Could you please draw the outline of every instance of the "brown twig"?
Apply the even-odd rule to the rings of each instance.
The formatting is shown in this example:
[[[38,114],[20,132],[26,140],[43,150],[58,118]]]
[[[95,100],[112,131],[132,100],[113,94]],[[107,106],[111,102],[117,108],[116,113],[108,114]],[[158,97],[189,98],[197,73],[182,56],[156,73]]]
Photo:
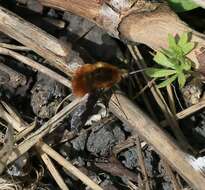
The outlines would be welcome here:
[[[113,151],[114,155],[116,155],[125,149],[132,147],[136,144],[135,142],[136,140],[134,136],[132,136],[128,138],[124,141],[119,144],[117,144],[117,145],[113,147]]]
[[[70,72],[69,68],[65,63],[68,57],[70,52],[70,48],[67,44],[60,42],[55,38],[39,28],[32,24],[19,17],[15,14],[0,6],[0,31],[13,38],[40,55],[50,62],[48,62],[48,63],[57,68],[68,75],[70,74]]]
[[[57,127],[56,125],[65,118],[66,118],[69,113],[75,108],[79,105],[80,102],[84,100],[85,96],[84,98],[74,100],[73,102],[66,106],[59,112],[49,120],[45,123],[39,129],[28,136],[21,144],[17,146],[17,148],[13,150],[13,152],[10,156],[9,161],[6,163],[8,164],[13,161],[15,160],[30,149],[33,146],[44,136],[47,134],[52,132]]]
[[[176,109],[174,97],[172,87],[173,86],[169,85],[166,87],[167,90],[169,103],[170,109],[175,116],[176,113]]]
[[[143,177],[144,175],[145,188],[146,190],[150,190],[151,189],[148,176],[144,161],[143,154],[141,149],[141,145],[139,136],[136,137],[136,142],[137,154],[139,159],[139,163],[142,171]]]
[[[109,105],[111,111],[122,121],[133,129],[133,133],[139,135],[148,142],[153,145],[155,149],[162,157],[166,158],[167,162],[171,164],[176,170],[180,174],[194,187],[199,190],[203,190],[205,185],[205,180],[203,167],[197,163],[197,159],[180,149],[178,145],[175,142],[175,140],[165,133],[150,119],[135,105],[122,94],[116,94],[119,102],[123,105],[123,109],[127,117],[125,117],[121,109],[117,105],[117,101],[115,97],[116,96],[112,96]]]
[[[205,100],[203,100],[198,103],[189,107],[182,111],[177,113],[176,115],[176,119],[180,119],[179,120],[189,116],[202,109],[205,107]],[[161,122],[160,125],[164,127],[167,125],[167,120],[166,122],[165,120]]]
[[[2,101],[1,100],[0,109],[0,116],[9,123],[11,123],[13,128],[18,131],[24,130],[26,127],[27,129],[27,127],[26,123],[22,122],[24,121],[22,120],[18,116],[12,109],[9,105]]]
[[[31,49],[27,47],[23,46],[14,45],[14,44],[0,43],[0,47],[1,47],[13,50],[22,51],[31,51]]]
[[[174,134],[181,145],[183,147],[188,150],[189,149],[193,150],[192,149],[191,147],[184,136],[181,130],[180,129],[179,125],[176,120],[175,117],[169,108],[165,100],[160,91],[156,86],[157,85],[153,85],[150,89],[152,94],[154,97],[158,105],[162,111]],[[142,69],[146,67],[146,64],[137,47],[138,46],[131,47],[130,45],[129,47],[130,51],[133,57],[138,65],[140,69]],[[149,82],[149,80],[147,76],[143,73],[142,74],[146,82]]]
[[[42,151],[40,146],[37,143],[35,146],[37,151],[40,155],[41,158],[47,167],[50,173],[53,177],[58,185],[62,190],[69,190],[69,189],[63,180],[58,171],[54,165],[52,161],[44,151]]]
[[[33,68],[46,75],[50,77],[64,85],[70,88],[71,88],[71,84],[69,80],[48,68],[27,57],[24,56],[11,50],[1,47],[0,48],[0,54],[7,55],[8,55],[27,65],[32,67]]]
[[[84,174],[78,169],[75,167],[68,161],[64,158],[58,153],[53,149],[50,147],[45,143],[41,141],[41,142],[38,143],[38,145],[41,151],[45,152],[47,154],[55,160],[67,170],[79,179],[85,184],[87,185],[94,190],[104,190],[101,187],[94,182],[88,177]]]
[[[42,149],[42,147],[40,143],[36,143],[40,140],[39,136],[43,136],[47,133],[51,132],[55,129],[55,125],[67,116],[67,115],[75,106],[77,102],[77,105],[80,101],[80,100],[76,100],[78,101],[73,101],[71,104],[64,108],[67,108],[63,110],[62,110],[55,116],[49,121],[48,121],[46,125],[42,126],[40,130],[35,132],[34,131],[35,135],[31,134],[27,139],[28,141],[25,141],[21,144],[20,145],[24,144],[24,147],[29,146],[29,141],[36,138],[39,139],[34,141],[36,142],[32,145],[35,145],[42,159],[45,163],[52,175],[61,189],[63,189],[67,190],[68,188],[64,182],[62,178],[58,172],[50,159],[47,155],[46,152],[50,152],[48,151],[50,150],[51,157],[57,161],[64,166],[64,167],[81,180],[86,184],[92,188],[102,190],[102,189],[85,175],[76,168],[73,166],[66,160],[51,148],[48,149],[49,146],[44,149],[44,145]],[[14,116],[16,114],[15,113],[12,109],[8,107],[8,106],[4,101],[4,105],[11,114],[12,112]],[[22,130],[18,129],[19,133],[24,132],[24,130]],[[21,151],[19,151],[19,156],[21,155]],[[18,121],[22,121],[19,117]],[[7,119],[7,117],[6,116],[7,121],[11,121]],[[54,155],[54,157],[51,156]],[[5,115],[4,113],[3,116]],[[34,125],[35,127],[35,122]],[[11,155],[10,158],[12,157]]]
[[[129,41],[141,43],[145,44],[153,49],[159,49],[162,47],[166,48],[168,44],[167,39],[168,34],[172,34],[174,35],[189,31],[193,33],[192,40],[198,44],[196,51],[200,49],[205,44],[204,35],[197,32],[192,29],[177,16],[168,6],[166,2],[161,3],[157,2],[151,2],[144,0],[117,0],[103,1],[100,3],[95,0],[86,0],[88,1],[80,0],[71,1],[55,0],[38,0],[42,5],[51,7],[65,11],[68,11],[85,18],[95,23],[110,33],[117,38],[122,39]],[[192,61],[196,63],[196,68],[199,68],[199,63],[193,50],[188,56]],[[200,64],[205,64],[204,62]]]
[[[104,171],[105,171],[113,175],[114,176],[122,177],[126,177],[129,180],[136,182],[138,181],[138,175],[135,173],[131,171],[130,171],[121,164],[116,158],[112,157],[111,158],[108,163],[104,163],[98,162],[100,163],[96,162],[95,164],[96,166]]]

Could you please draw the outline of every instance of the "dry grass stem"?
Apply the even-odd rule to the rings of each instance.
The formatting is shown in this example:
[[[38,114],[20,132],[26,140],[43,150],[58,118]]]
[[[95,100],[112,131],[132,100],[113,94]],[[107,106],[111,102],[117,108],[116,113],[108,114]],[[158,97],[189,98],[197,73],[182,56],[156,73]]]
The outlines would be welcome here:
[[[198,111],[204,108],[205,106],[205,100],[203,100],[197,103],[198,104],[193,105],[182,111],[176,114],[176,118],[178,119],[182,119],[192,114],[193,114]]]
[[[62,84],[68,87],[69,88],[71,88],[71,85],[69,80],[64,77],[60,75],[48,68],[29,58],[22,55],[11,50],[1,47],[0,48],[0,54],[6,55],[10,56],[19,61],[33,68],[46,75]]]
[[[18,41],[22,44],[29,48],[49,61],[48,63],[52,65],[53,67],[57,68],[63,72],[67,74],[71,73],[68,67],[65,63],[65,61],[68,57],[70,52],[70,47],[66,44],[60,41],[46,32],[32,24],[19,17],[19,16],[0,6],[0,31],[4,33],[14,39]]]
[[[36,147],[36,149],[40,155],[41,158],[47,167],[50,173],[53,177],[56,182],[60,188],[60,189],[65,190],[69,190],[69,189],[62,178],[58,171],[54,165],[52,161],[48,156],[48,155],[41,150],[41,146],[40,148],[38,144],[34,147]]]
[[[69,113],[77,107],[81,101],[83,101],[85,97],[81,99],[76,99],[68,105],[66,106],[54,116],[45,123],[37,130],[28,136],[21,144],[17,146],[17,148],[13,150],[13,152],[10,156],[9,160],[7,163],[7,164],[15,160],[30,149],[33,146],[44,136],[49,133],[50,133],[58,127],[57,124],[67,117]]]
[[[21,139],[26,137],[36,126],[36,121],[33,122],[33,123],[28,126],[27,127],[27,128],[23,129],[25,130],[22,130],[19,132],[18,133],[15,137],[15,142],[19,141]]]
[[[14,137],[13,139],[14,135],[13,128],[10,123],[7,126],[6,135],[5,133],[4,142],[2,148],[0,150],[0,175],[1,175],[6,167],[7,163],[8,160],[13,148],[14,142]]]
[[[187,108],[182,111],[177,113],[176,115],[176,119],[184,119],[184,118],[189,116],[204,108],[205,106],[205,100],[203,100],[198,103]],[[160,122],[160,125],[164,127],[167,125],[167,121],[163,120],[165,121]]]
[[[132,137],[129,137],[124,141],[119,144],[117,144],[117,145],[113,147],[113,152],[117,157],[117,154],[124,150],[125,149],[127,149],[134,146],[136,144],[135,140],[136,142],[136,138],[134,136],[130,136]]]
[[[183,147],[188,150],[193,148],[191,147],[180,129],[179,125],[176,120],[174,116],[168,106],[165,100],[160,91],[156,86],[157,85],[153,84],[150,89],[152,94],[165,117],[178,141],[181,145]],[[138,49],[137,46],[131,47],[133,46],[128,46],[131,53],[131,54],[136,61],[136,62],[138,65],[139,69],[143,69],[147,67],[145,62]],[[143,72],[142,74],[146,82],[149,82],[148,78]]]
[[[125,96],[121,94],[114,94],[111,98],[109,105],[110,110],[122,121],[133,129],[133,134],[137,134],[139,135],[155,148],[155,149],[162,157],[166,159],[168,163],[172,165],[176,171],[180,174],[194,187],[199,190],[203,190],[205,185],[205,177],[203,173],[205,172],[201,166],[197,168],[192,164],[198,161],[193,156],[186,153],[176,144],[175,140],[168,135],[158,126],[145,114]],[[124,112],[119,108],[118,103],[119,101],[123,107]],[[117,98],[119,100],[116,100],[116,96]]]
[[[150,104],[148,96],[147,97],[146,93],[143,93],[142,96],[144,102],[147,108],[147,109],[149,112],[152,118],[157,122],[157,118],[155,113],[153,109],[152,108],[151,104]],[[140,81],[138,76],[135,76],[137,83],[138,87],[139,85],[140,91],[144,89]]]
[[[0,47],[1,47],[13,50],[22,51],[31,51],[31,49],[27,47],[23,46],[15,45],[14,44],[0,43]]]
[[[141,145],[139,136],[136,137],[136,142],[137,154],[139,159],[139,163],[142,171],[143,177],[144,175],[144,180],[142,181],[145,181],[145,188],[146,190],[150,190],[151,188],[150,189],[150,184],[147,172],[145,165],[143,154],[141,149]]]
[[[12,114],[15,112],[11,112],[10,113],[11,109],[10,107],[9,110],[7,108],[9,107],[6,103],[1,101],[2,104],[0,104],[0,117],[1,117],[9,123],[13,125],[12,126],[15,130],[20,131],[25,129],[26,127],[25,123],[22,122],[19,117],[15,114]],[[7,107],[4,106],[6,105]],[[3,103],[3,107],[2,105]]]
[[[22,187],[17,183],[11,180],[7,180],[6,178],[4,179],[5,178],[0,178],[0,189],[3,190],[22,190]]]
[[[45,163],[49,170],[52,176],[53,176],[60,188],[64,190],[64,189],[67,190],[69,189],[56,169],[53,164],[49,157],[42,151],[40,147],[36,145],[37,150],[38,150],[40,155],[42,159]],[[50,131],[54,130],[55,125],[63,119],[64,119],[65,115],[66,117],[68,113],[65,113],[65,110],[61,110],[57,115],[56,117],[60,119],[55,123],[52,123],[56,121],[48,121],[49,125],[48,123],[47,127],[51,127],[49,132],[52,132]],[[21,138],[18,136],[22,136],[26,133],[28,133],[28,131],[27,129],[29,129],[29,132],[35,125],[35,121],[30,127],[25,129],[21,131],[19,130],[20,133],[18,134],[17,139]],[[75,100],[70,104],[72,105],[68,105],[66,111],[70,112],[73,109],[72,106],[77,105],[75,104],[71,104],[75,102]],[[4,101],[4,105],[9,108],[8,109],[11,114],[12,112],[14,116],[15,114],[15,113]],[[83,99],[81,100],[77,99],[76,102],[77,104],[81,101],[83,101]],[[93,187],[93,183],[95,182],[89,182]],[[45,133],[46,132],[42,130],[43,126],[42,126],[41,130]],[[39,132],[39,135],[43,135],[41,134],[43,133]],[[22,145],[25,141],[21,144],[19,145]],[[54,118],[53,120],[55,120],[55,115]],[[29,135],[32,136],[33,136],[33,134]],[[18,120],[22,121],[21,119]],[[35,141],[38,142],[38,140]],[[26,146],[28,144],[24,145]],[[6,166],[5,164],[4,168]],[[62,111],[63,113],[60,112]],[[25,142],[27,143],[28,141]],[[45,128],[44,129],[45,131]],[[40,141],[40,138],[39,139]],[[10,152],[9,153],[10,155]]]
[[[84,174],[78,169],[75,167],[68,161],[64,158],[58,153],[50,147],[45,143],[43,142],[39,142],[38,145],[41,150],[47,154],[52,158],[55,160],[66,169],[75,176],[79,179],[85,184],[87,185],[94,190],[103,190],[100,186],[95,183],[88,177]]]
[[[173,92],[172,87],[173,86],[169,85],[165,88],[167,89],[168,98],[170,109],[175,116],[176,113],[176,108],[175,103],[174,96]]]

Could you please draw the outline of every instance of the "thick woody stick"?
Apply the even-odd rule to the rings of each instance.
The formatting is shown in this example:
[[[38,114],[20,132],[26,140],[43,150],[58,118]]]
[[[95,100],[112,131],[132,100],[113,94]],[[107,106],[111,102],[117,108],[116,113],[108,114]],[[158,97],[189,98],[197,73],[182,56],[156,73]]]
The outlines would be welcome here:
[[[197,190],[203,190],[205,186],[205,172],[204,168],[205,164],[205,158],[200,158],[196,159],[196,158],[180,149],[172,138],[168,135],[161,129],[145,114],[125,96],[121,94],[116,94],[111,97],[111,100],[109,106],[111,111],[122,121],[133,129],[133,133],[142,136],[146,141],[150,143],[161,156],[168,161],[175,170],[188,182]],[[123,108],[119,108],[119,101]]]
[[[43,5],[70,12],[83,17],[95,23],[107,31],[113,36],[120,39],[128,41],[136,42],[145,44],[153,49],[157,49],[167,46],[167,37],[169,33],[174,35],[179,34],[179,35],[184,32],[192,32],[192,40],[198,43],[197,48],[188,55],[190,59],[196,63],[196,68],[201,68],[200,64],[205,65],[205,59],[199,63],[197,58],[195,52],[201,52],[201,47],[205,45],[204,35],[197,32],[190,28],[187,24],[180,20],[178,16],[170,9],[166,3],[154,3],[148,2],[144,0],[104,0],[100,1],[96,0],[66,0],[68,1],[60,0],[38,0]]]
[[[65,63],[67,58],[68,58],[70,51],[70,47],[67,45],[59,41],[59,40],[52,36],[48,34],[39,28],[32,24],[19,17],[13,13],[4,8],[0,6],[0,31],[13,38],[37,53],[38,54],[47,60],[48,60],[51,65],[57,68],[63,72],[69,75],[70,73],[68,66]]]

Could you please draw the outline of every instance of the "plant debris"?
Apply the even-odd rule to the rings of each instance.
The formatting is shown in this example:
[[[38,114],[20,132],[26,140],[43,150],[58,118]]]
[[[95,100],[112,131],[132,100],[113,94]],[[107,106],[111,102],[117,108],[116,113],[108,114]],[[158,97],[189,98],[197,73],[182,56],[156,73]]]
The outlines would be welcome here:
[[[203,190],[205,183],[205,149],[204,74],[205,43],[204,39],[205,27],[196,23],[204,22],[204,11],[202,3],[190,8],[183,4],[183,12],[174,12],[165,2],[152,0],[131,1],[125,0],[98,1],[28,0],[8,0],[0,3],[0,155],[0,189],[39,190],[69,189],[88,190],[92,189],[99,190],[134,190],[138,189],[149,190],[165,190],[194,189]],[[177,5],[169,2],[174,9],[182,11]],[[155,83],[155,79],[161,83],[161,89]],[[126,71],[126,77],[121,75]]]

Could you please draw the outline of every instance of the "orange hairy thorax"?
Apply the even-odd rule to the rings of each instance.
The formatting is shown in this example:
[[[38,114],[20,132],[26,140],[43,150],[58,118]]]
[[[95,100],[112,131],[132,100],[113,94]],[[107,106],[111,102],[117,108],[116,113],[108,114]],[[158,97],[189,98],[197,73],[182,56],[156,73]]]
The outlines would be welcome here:
[[[87,93],[89,93],[99,89],[111,88],[114,84],[118,83],[122,79],[123,71],[112,65],[107,63],[102,62],[98,62],[94,64],[86,64],[77,69],[74,74],[72,80],[72,90],[74,95],[80,97],[84,96]]]

